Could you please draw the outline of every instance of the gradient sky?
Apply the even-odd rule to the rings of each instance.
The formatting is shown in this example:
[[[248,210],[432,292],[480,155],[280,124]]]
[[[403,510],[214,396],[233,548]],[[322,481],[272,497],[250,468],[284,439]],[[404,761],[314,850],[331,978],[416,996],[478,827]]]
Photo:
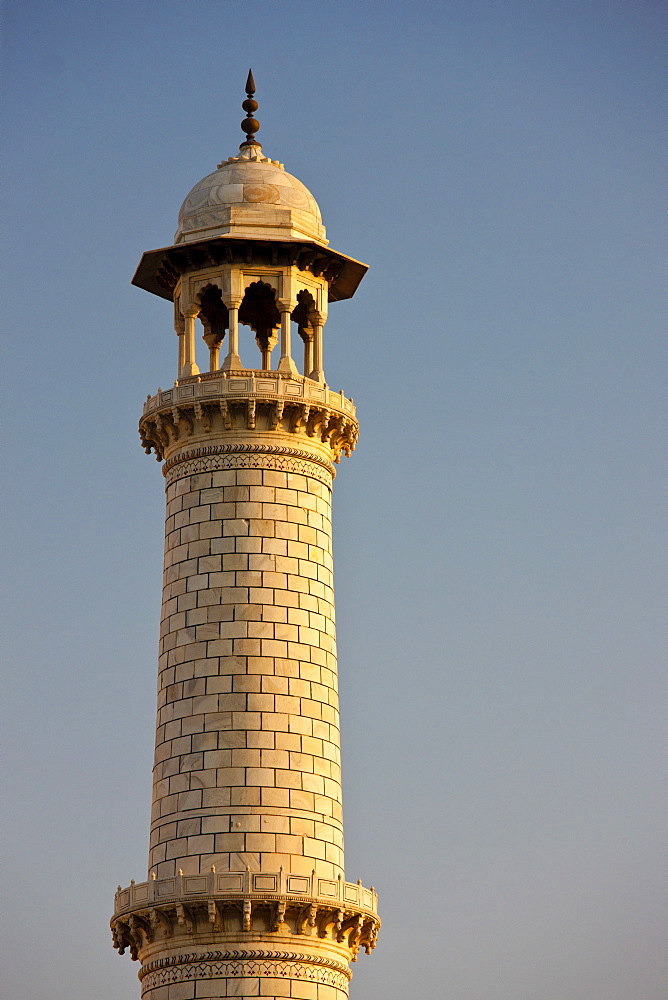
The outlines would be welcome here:
[[[5,594],[3,931],[4,1000],[138,1000],[137,965],[113,953],[108,926],[116,884],[146,877],[163,529],[163,483],[159,468],[140,448],[135,427],[144,398],[175,376],[176,346],[169,305],[128,284],[142,251],[171,243],[179,205],[192,185],[238,148],[245,73],[254,67],[264,150],[307,184],[320,203],[332,246],[371,265],[354,300],[333,305],[324,335],[327,381],[355,398],[361,423],[360,448],[341,464],[335,487],[335,543],[348,879],[377,887],[383,924],[377,951],[356,965],[350,1000],[666,1000],[666,799],[663,785],[665,624],[665,285],[662,273],[668,8],[663,0],[256,1],[224,0],[5,0],[3,5],[4,235],[4,454]]]

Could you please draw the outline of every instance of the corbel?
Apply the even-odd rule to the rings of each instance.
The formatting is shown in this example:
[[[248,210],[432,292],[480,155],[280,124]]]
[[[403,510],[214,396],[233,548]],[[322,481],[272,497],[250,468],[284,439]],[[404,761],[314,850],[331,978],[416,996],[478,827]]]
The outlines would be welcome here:
[[[321,426],[321,441],[326,444],[328,440],[341,425],[342,417],[335,415],[330,415],[329,411],[324,411],[323,420]]]
[[[326,938],[328,927],[333,924],[334,928],[334,933],[337,939],[340,940],[339,935],[341,931],[344,915],[343,909],[338,908],[336,909],[326,909],[324,912],[319,924],[318,935],[321,938]]]
[[[308,422],[310,411],[310,404],[298,404],[295,408],[290,428],[291,433],[296,433],[299,429],[302,426]]]
[[[355,948],[359,951],[359,940],[363,924],[363,917],[360,913],[351,916],[337,926],[337,939],[338,943],[343,943],[347,932],[350,931],[348,942],[349,947]]]
[[[139,428],[140,440],[146,454],[150,454],[153,449],[157,461],[162,460],[163,454],[163,448],[162,443],[151,434],[151,425],[147,424]]]
[[[150,918],[154,933],[155,934],[159,929],[165,938],[170,938],[172,935],[172,923],[167,913],[157,908],[153,908],[150,913]]]
[[[209,900],[208,905],[208,916],[209,922],[213,925],[213,929],[217,932],[221,932],[223,930],[222,917],[220,910],[215,900]]]
[[[179,427],[181,416],[178,407],[174,406],[171,410],[171,417],[174,429],[174,439],[178,441],[179,435]]]
[[[316,426],[321,422],[323,414],[323,410],[319,408],[312,408],[309,413],[308,418],[305,422],[305,428],[307,436],[312,437],[314,436]]]
[[[364,948],[367,955],[375,948],[377,941],[379,926],[379,922],[371,920],[367,920],[364,924],[361,939],[361,944]]]
[[[232,417],[229,405],[226,400],[220,400],[219,406],[225,430],[230,430],[232,427]]]
[[[296,933],[304,935],[306,927],[314,928],[316,925],[318,909],[317,905],[313,903],[311,904],[307,904],[301,911],[296,922]]]
[[[270,420],[270,430],[276,430],[279,426],[283,417],[284,405],[285,405],[283,400],[276,400],[273,407],[273,411]]]
[[[247,404],[247,423],[248,429],[255,429],[256,425],[256,399],[248,399]]]
[[[252,904],[250,899],[243,900],[242,919],[243,931],[250,931],[251,927],[252,909]]]
[[[142,917],[136,914],[131,914],[129,920],[130,929],[132,934],[141,946],[142,935],[146,942],[150,943],[153,938],[152,928],[149,922]]]
[[[152,420],[148,422],[149,431],[152,423],[153,424],[156,437],[161,446],[161,450],[163,450],[170,444],[170,435],[163,420],[163,416],[159,413],[157,413]]]
[[[186,426],[186,431],[187,435],[191,435],[193,431],[193,422],[190,415],[186,409],[175,406],[171,408],[171,415],[176,431],[176,436],[179,437],[180,433],[179,424],[182,420]]]
[[[286,904],[285,900],[279,900],[275,905],[273,914],[272,929],[274,931],[279,931],[281,926],[285,922]]]
[[[183,903],[180,902],[176,904],[177,921],[180,926],[185,927],[188,934],[193,934],[195,930],[194,920],[190,911]]]
[[[195,416],[199,421],[204,431],[208,433],[211,429],[212,424],[211,415],[206,407],[204,407],[200,401],[195,401]]]
[[[112,939],[114,948],[118,950],[120,955],[124,955],[126,948],[133,946],[129,926],[125,921],[116,920],[112,926]]]

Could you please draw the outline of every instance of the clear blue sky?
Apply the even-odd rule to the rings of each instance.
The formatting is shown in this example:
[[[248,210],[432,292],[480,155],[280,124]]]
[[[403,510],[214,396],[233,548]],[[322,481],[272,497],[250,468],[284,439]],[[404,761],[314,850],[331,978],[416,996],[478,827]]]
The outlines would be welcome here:
[[[371,265],[354,300],[333,305],[326,331],[326,369],[331,386],[355,397],[362,429],[358,452],[341,465],[334,492],[348,878],[377,886],[384,923],[377,952],[356,965],[350,1000],[666,1000],[664,720],[665,671],[665,422],[664,145],[668,9],[662,0],[458,0],[323,3],[316,0],[5,1],[3,5],[4,231],[4,451],[5,595],[3,933],[4,1000],[138,999],[137,966],[113,952],[107,925],[116,885],[146,876],[163,523],[163,487],[159,467],[141,452],[135,426],[144,398],[174,378],[176,350],[169,305],[128,284],[142,251],[171,243],[179,205],[193,184],[239,147],[243,84],[250,64],[256,76],[263,148],[308,185],[320,203],[332,246]]]

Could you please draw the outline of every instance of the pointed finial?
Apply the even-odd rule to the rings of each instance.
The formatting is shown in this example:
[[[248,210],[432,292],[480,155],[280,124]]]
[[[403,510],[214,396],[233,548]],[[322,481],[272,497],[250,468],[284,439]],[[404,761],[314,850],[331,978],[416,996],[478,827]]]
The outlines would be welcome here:
[[[254,112],[258,110],[258,105],[253,96],[256,90],[254,78],[251,69],[249,71],[245,87],[247,98],[242,103],[242,109],[247,113],[245,118],[241,124],[241,128],[246,136],[245,142],[241,144],[240,148],[251,146],[257,146],[261,148],[260,143],[254,138],[255,134],[260,128],[260,124],[253,116]]]

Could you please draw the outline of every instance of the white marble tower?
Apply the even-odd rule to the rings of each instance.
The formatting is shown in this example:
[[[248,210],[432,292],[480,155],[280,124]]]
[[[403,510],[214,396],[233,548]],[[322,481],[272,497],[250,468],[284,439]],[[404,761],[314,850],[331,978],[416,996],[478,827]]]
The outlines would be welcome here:
[[[323,367],[323,334],[329,302],[352,297],[367,267],[329,248],[317,203],[304,185],[265,155],[256,139],[254,81],[249,73],[241,150],[193,187],[182,206],[174,245],[144,254],[133,283],[172,302],[178,342],[178,377],[173,387],[148,396],[140,423],[141,443],[163,463],[167,500],[153,800],[148,879],[118,890],[111,924],[115,947],[141,961],[142,1000],[190,1000],[245,997],[345,1000],[357,951],[373,949],[379,926],[375,890],[345,882],[330,510],[334,465],[354,449],[358,428],[352,401],[328,388]],[[196,359],[197,319],[203,329],[207,363],[200,371]],[[303,366],[293,358],[293,330],[302,343]],[[255,340],[240,337],[239,326],[252,329]],[[258,359],[246,367],[241,355]]]

